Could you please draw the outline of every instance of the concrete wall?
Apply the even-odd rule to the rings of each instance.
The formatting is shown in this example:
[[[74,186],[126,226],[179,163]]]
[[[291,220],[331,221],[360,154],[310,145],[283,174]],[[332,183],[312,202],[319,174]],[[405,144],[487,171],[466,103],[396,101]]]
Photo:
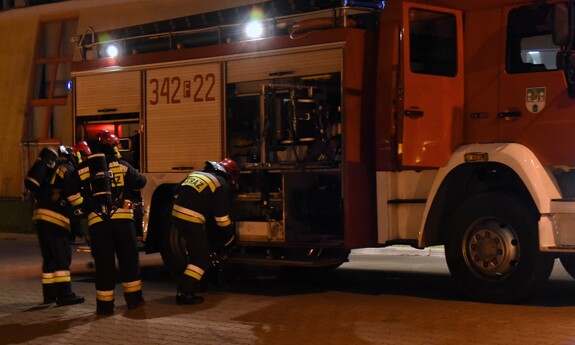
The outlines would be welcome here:
[[[23,162],[27,157],[23,156],[20,142],[25,118],[37,29],[39,21],[65,17],[78,17],[78,35],[82,35],[90,25],[97,32],[174,18],[259,2],[262,0],[122,0],[71,0],[50,4],[9,10],[0,13],[0,186],[0,197],[19,197],[23,191]],[[57,131],[62,134],[64,144],[71,145],[71,136],[72,126],[68,115],[56,125],[63,127]],[[75,53],[75,60],[80,57]]]

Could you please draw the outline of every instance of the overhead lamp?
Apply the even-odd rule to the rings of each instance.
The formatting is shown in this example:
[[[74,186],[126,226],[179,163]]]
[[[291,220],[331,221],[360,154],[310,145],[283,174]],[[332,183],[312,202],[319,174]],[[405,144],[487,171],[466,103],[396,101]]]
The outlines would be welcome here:
[[[253,20],[253,21],[248,22],[245,27],[245,32],[246,36],[250,39],[256,39],[261,37],[264,31],[263,25],[261,21],[257,20]]]
[[[113,44],[110,44],[106,46],[104,50],[106,58],[107,57],[114,58],[118,56],[120,52],[120,51],[117,45]]]

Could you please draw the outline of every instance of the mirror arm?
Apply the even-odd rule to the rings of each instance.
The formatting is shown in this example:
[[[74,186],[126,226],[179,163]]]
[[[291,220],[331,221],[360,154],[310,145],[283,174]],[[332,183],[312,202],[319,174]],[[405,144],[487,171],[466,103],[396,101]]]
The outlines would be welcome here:
[[[565,53],[564,54],[564,62],[565,66],[563,68],[566,80],[568,91],[570,98],[575,99],[575,51],[570,51]]]

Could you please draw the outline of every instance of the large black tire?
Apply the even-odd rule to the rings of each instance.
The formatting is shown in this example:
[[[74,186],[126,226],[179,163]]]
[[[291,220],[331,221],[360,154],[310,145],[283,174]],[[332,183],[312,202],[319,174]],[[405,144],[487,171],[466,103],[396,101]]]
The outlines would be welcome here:
[[[575,278],[575,254],[561,254],[559,257],[561,263],[564,268],[571,277]]]
[[[165,265],[173,276],[177,277],[181,276],[184,271],[188,261],[186,245],[183,237],[179,235],[179,230],[176,228],[171,219],[171,205],[163,211],[161,223],[162,223],[162,237],[161,256]]]
[[[501,193],[485,193],[469,199],[458,208],[450,220],[445,246],[446,259],[450,272],[465,293],[474,300],[495,303],[513,303],[521,301],[537,291],[550,276],[554,261],[554,256],[539,251],[537,221],[537,217],[521,199],[515,196]]]

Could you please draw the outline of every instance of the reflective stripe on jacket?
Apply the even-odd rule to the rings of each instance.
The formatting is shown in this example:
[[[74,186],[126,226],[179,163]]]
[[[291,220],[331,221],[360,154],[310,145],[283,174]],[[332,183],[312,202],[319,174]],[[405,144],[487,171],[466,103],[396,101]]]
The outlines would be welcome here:
[[[57,225],[66,229],[67,230],[71,230],[70,222],[69,218],[63,215],[51,210],[40,208],[39,209],[35,209],[32,218],[33,221],[37,221],[39,220],[48,222]]]
[[[110,219],[128,219],[133,220],[134,218],[133,214],[133,210],[131,209],[118,208],[111,216]],[[88,215],[88,226],[91,226],[104,220],[102,217],[97,214],[93,212]]]

